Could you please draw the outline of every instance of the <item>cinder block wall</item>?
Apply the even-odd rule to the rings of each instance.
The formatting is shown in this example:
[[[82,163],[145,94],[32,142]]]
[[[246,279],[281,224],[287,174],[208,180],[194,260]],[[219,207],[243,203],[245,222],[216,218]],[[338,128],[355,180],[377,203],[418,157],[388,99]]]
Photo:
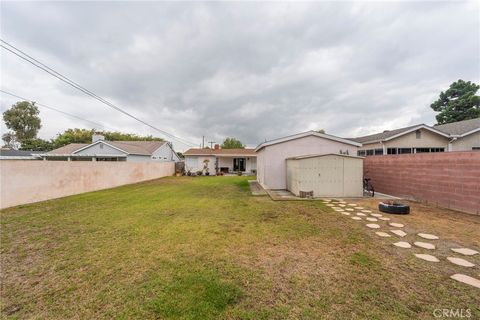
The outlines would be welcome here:
[[[24,204],[46,200],[129,184],[154,179],[175,174],[175,162],[107,162],[65,161],[1,160],[0,165],[0,195],[0,208],[4,208]]]
[[[399,155],[371,156],[364,159],[364,175],[372,179],[371,181],[376,191],[392,195],[411,199],[474,214],[480,214],[480,152],[447,152],[443,153],[430,153]]]

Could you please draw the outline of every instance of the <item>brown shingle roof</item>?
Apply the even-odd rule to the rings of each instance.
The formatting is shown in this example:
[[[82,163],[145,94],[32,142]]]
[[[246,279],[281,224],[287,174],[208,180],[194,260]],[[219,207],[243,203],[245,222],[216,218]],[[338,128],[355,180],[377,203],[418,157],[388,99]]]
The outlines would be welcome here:
[[[380,141],[388,138],[393,136],[407,131],[414,128],[423,125],[421,124],[417,124],[417,125],[391,130],[386,131],[379,133],[369,135],[355,138],[349,138],[347,139],[362,143],[367,142],[376,141]]]
[[[146,155],[150,155],[156,150],[166,143],[165,141],[103,141],[106,143],[124,151],[129,154]],[[48,154],[71,154],[80,149],[88,146],[92,144],[73,143],[48,152]]]
[[[256,156],[255,149],[248,148],[240,149],[206,149],[196,148],[192,148],[183,153],[185,154],[183,155],[226,155],[226,156],[230,155],[235,156],[233,155],[255,156]]]
[[[455,122],[442,125],[437,125],[432,128],[434,128],[443,132],[447,133],[451,135],[462,135],[466,133],[474,130],[480,128],[480,118],[475,118],[477,119],[473,119]]]

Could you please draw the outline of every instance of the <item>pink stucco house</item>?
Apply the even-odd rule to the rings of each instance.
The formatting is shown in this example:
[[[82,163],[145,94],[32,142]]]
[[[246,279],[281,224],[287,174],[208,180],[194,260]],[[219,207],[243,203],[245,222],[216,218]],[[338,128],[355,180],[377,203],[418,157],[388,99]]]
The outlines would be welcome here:
[[[287,185],[286,178],[286,159],[289,158],[307,155],[332,154],[357,155],[357,149],[363,145],[360,143],[334,136],[313,131],[301,133],[264,142],[258,145],[255,150],[257,155],[257,180],[265,189],[286,189]]]

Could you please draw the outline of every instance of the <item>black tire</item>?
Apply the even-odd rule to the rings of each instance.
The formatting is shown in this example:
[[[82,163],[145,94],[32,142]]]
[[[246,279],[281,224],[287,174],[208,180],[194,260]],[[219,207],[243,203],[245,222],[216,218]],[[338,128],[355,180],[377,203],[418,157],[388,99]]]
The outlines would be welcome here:
[[[401,204],[394,204],[392,205],[381,202],[382,203],[379,203],[378,207],[381,212],[395,214],[408,214],[410,213],[410,209],[409,205]]]

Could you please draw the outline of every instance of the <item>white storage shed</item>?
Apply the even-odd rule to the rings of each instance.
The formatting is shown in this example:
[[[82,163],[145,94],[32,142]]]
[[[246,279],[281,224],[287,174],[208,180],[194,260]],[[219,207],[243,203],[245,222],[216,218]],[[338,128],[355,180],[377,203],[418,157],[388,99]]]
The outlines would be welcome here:
[[[326,154],[322,155],[310,155],[287,158],[286,162],[287,189],[298,197],[301,191],[308,192],[313,191],[313,197],[363,197],[363,158],[355,156],[336,154]]]

